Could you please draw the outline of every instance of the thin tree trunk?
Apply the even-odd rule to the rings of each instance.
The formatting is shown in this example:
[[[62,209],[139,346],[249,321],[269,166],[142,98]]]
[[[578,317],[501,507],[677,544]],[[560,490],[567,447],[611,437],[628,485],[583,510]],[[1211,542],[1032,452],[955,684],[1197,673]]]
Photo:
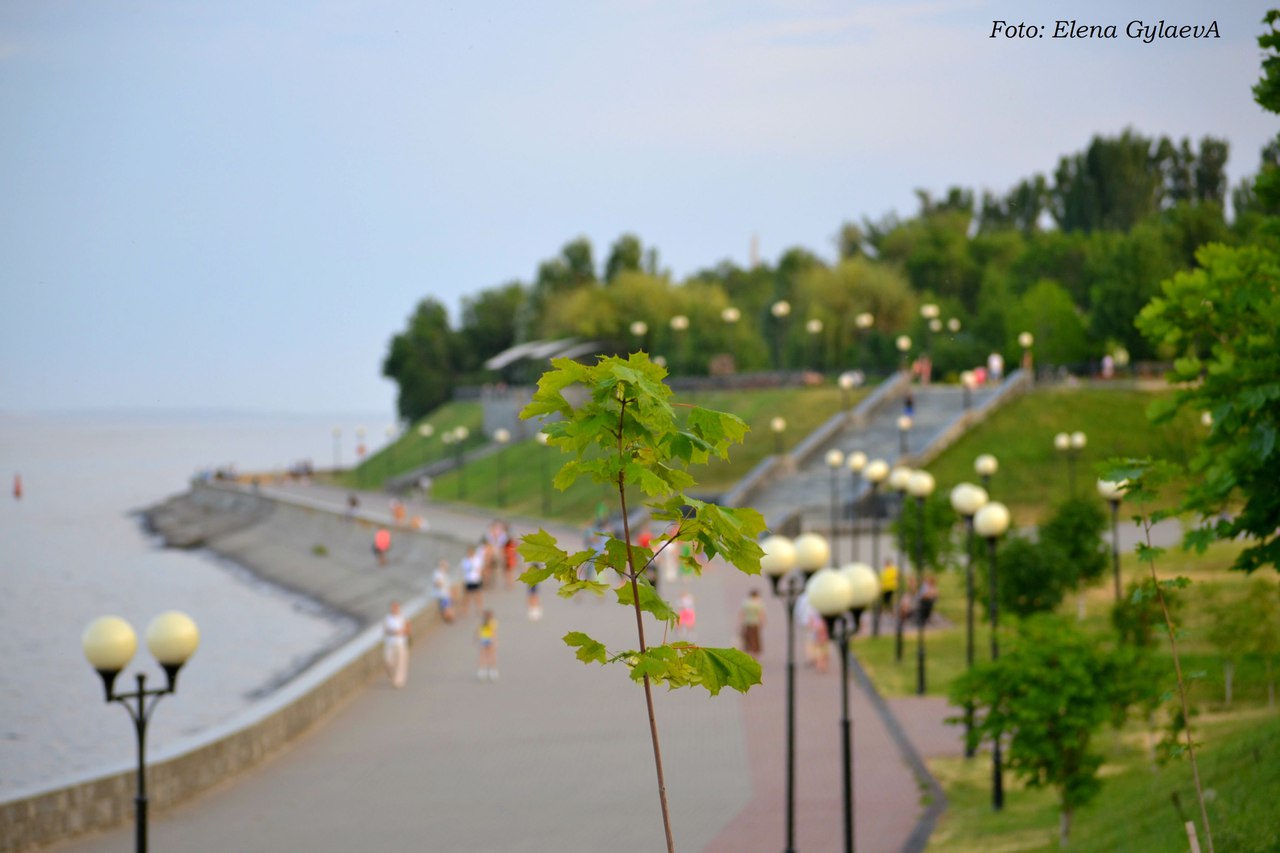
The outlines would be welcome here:
[[[1163,590],[1156,575],[1153,560],[1148,565],[1156,594],[1161,608],[1170,643],[1183,716],[1188,755],[1192,771],[1202,818],[1206,835],[1206,842],[1209,853],[1214,853],[1212,834],[1201,780],[1195,755],[1195,747],[1193,739],[1189,704],[1178,651],[1176,632]],[[1144,512],[1142,520],[1147,547],[1151,549],[1151,524],[1148,516]]]
[[[1072,818],[1072,810],[1063,806],[1060,815],[1059,844],[1060,848],[1067,848],[1069,841],[1069,835]]]
[[[647,673],[643,679],[643,683],[658,785],[661,811],[663,819],[666,844],[668,853],[675,853],[658,731],[652,693],[651,681]],[[627,550],[628,573],[633,595],[633,608],[635,613],[640,654],[646,652],[646,646],[638,585],[638,572],[634,563],[625,490],[625,480],[620,472],[618,482],[624,538]],[[620,409],[618,438],[620,455],[622,451],[622,419],[626,405],[625,399]]]

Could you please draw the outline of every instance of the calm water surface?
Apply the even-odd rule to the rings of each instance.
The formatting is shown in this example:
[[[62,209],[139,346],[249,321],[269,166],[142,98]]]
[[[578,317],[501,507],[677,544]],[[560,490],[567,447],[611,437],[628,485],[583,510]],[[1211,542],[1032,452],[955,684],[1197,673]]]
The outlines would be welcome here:
[[[384,433],[376,418],[203,415],[0,415],[0,627],[0,801],[84,774],[129,765],[134,759],[134,734],[125,711],[102,701],[101,683],[79,650],[83,626],[101,614],[119,615],[130,621],[140,636],[138,652],[125,677],[142,667],[153,681],[163,677],[140,637],[151,617],[167,609],[180,609],[194,617],[202,632],[200,647],[183,672],[178,693],[162,701],[149,728],[149,742],[156,747],[230,718],[324,651],[352,636],[356,625],[294,594],[277,589],[208,554],[162,550],[144,534],[131,512],[183,491],[188,480],[198,470],[233,465],[242,471],[284,468],[306,458],[325,468],[334,461],[333,427],[341,424],[349,459],[356,425],[368,424],[370,436]],[[22,474],[23,499],[12,497],[14,475]]]

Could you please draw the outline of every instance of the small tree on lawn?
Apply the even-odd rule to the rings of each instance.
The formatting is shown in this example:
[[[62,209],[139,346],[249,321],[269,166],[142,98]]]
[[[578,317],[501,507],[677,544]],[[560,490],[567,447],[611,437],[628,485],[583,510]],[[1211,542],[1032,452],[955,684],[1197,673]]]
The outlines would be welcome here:
[[[1060,805],[1059,843],[1066,847],[1075,810],[1095,797],[1101,786],[1096,774],[1104,758],[1090,749],[1092,734],[1108,719],[1118,725],[1139,692],[1132,655],[1101,649],[1096,642],[1055,617],[1041,615],[1021,622],[1013,649],[995,661],[979,665],[953,683],[950,700],[955,706],[975,708],[978,719],[968,736],[970,747],[999,738],[1008,738],[1007,767],[1030,787],[1052,787],[1058,792]],[[952,718],[949,722],[959,724],[964,718]]]
[[[762,550],[755,540],[763,529],[763,519],[755,510],[723,508],[691,499],[683,493],[696,482],[686,469],[713,456],[727,458],[727,447],[741,439],[748,428],[737,416],[690,406],[679,419],[663,379],[667,373],[641,352],[626,358],[601,358],[594,367],[559,358],[541,378],[531,403],[522,411],[522,418],[560,417],[544,426],[551,444],[574,456],[556,474],[554,484],[563,491],[582,476],[616,490],[624,538],[609,537],[602,552],[566,552],[545,529],[525,537],[519,551],[533,566],[520,579],[530,585],[553,578],[560,582],[559,594],[567,598],[585,590],[600,595],[613,591],[619,604],[633,610],[638,638],[637,649],[613,650],[582,632],[571,632],[563,638],[583,662],[624,663],[632,679],[643,684],[668,852],[674,848],[652,692],[654,681],[672,687],[700,685],[714,695],[727,686],[743,692],[760,681],[760,666],[750,655],[735,649],[705,648],[684,641],[654,646],[645,642],[644,611],[672,625],[677,614],[649,583],[645,572],[655,552],[632,545],[628,488],[637,489],[646,496],[653,519],[676,523],[676,531],[653,540],[658,552],[679,542],[692,544],[693,556],[720,557],[746,573],[758,573]],[[626,581],[615,589],[591,576],[580,579],[579,568],[590,561],[598,572],[611,568]],[[571,404],[565,392],[584,397],[580,404]]]

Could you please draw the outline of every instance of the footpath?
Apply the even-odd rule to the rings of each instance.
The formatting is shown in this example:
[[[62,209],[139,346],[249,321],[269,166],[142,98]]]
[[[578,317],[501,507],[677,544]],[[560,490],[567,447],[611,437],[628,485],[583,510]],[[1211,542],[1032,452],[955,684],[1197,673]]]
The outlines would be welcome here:
[[[398,691],[381,679],[280,753],[200,798],[151,819],[154,849],[194,851],[391,851],[405,848],[471,851],[656,851],[664,846],[643,692],[620,668],[582,665],[560,639],[568,630],[584,630],[617,650],[635,647],[635,623],[617,605],[589,600],[566,601],[544,587],[542,621],[528,620],[524,589],[518,585],[485,596],[499,619],[499,680],[476,679],[476,612],[415,638],[408,686]],[[734,645],[737,609],[750,587],[759,588],[769,601],[764,640],[764,683],[744,696],[728,690],[715,698],[694,690],[654,692],[677,849],[689,851],[747,851],[783,848],[785,618],[780,603],[768,594],[766,582],[714,563],[703,576],[685,582],[697,601],[699,643]],[[797,667],[797,848],[830,851],[840,847],[839,679],[835,667],[825,675]],[[903,850],[922,810],[920,787],[880,717],[856,683],[852,689],[858,846],[863,852]],[[938,700],[893,700],[908,731],[930,731],[950,754],[959,753],[958,735],[939,723],[945,712]],[[465,539],[479,538],[490,518],[433,504],[421,510],[430,529]],[[129,826],[56,849],[71,851],[112,851],[128,848]],[[288,487],[287,496],[340,506],[348,493],[317,487]],[[580,531],[551,530],[576,547]],[[362,507],[377,507],[385,496],[362,495]],[[513,520],[516,536],[532,531],[533,524]],[[648,635],[661,637],[662,626],[649,622]]]

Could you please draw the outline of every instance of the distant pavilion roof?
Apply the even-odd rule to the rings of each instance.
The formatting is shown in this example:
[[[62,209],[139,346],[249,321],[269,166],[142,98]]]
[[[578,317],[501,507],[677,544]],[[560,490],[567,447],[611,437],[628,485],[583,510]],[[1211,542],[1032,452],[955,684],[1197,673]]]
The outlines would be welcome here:
[[[574,358],[603,350],[603,345],[597,341],[583,342],[576,338],[553,340],[532,341],[516,345],[486,360],[483,366],[489,370],[499,371],[522,360],[541,361],[559,357]]]

